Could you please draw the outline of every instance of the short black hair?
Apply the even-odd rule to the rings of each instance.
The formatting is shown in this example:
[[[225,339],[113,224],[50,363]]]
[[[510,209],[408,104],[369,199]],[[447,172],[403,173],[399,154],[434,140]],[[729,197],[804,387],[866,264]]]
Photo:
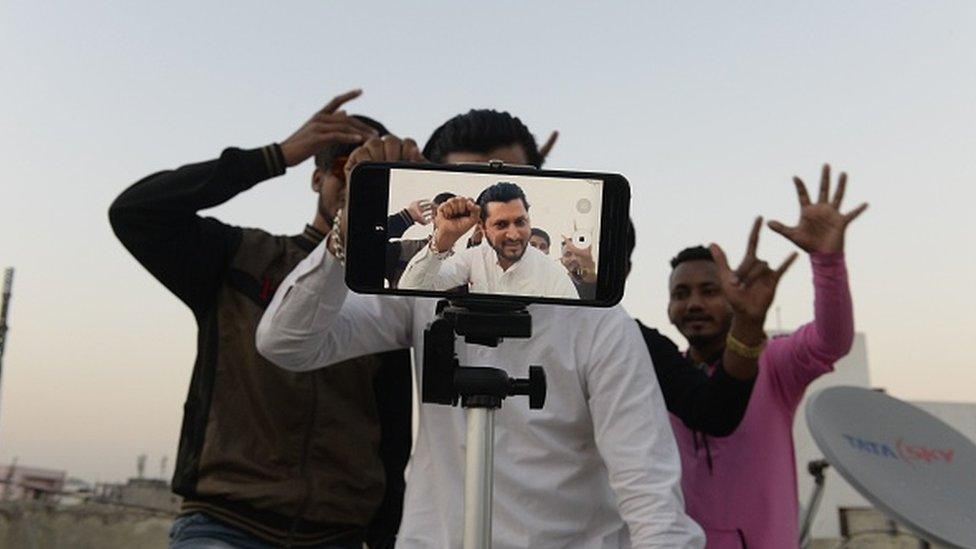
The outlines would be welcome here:
[[[682,249],[676,256],[670,260],[670,264],[673,269],[682,263],[689,261],[700,260],[704,260],[714,262],[714,259],[709,250],[703,246],[698,245]]]
[[[481,192],[476,201],[481,210],[480,217],[483,223],[487,217],[488,203],[493,202],[507,202],[517,199],[521,199],[527,212],[529,209],[529,204],[522,189],[516,184],[508,182],[499,182],[488,187]]]
[[[544,159],[540,153],[535,139],[520,119],[507,112],[490,109],[472,109],[466,113],[455,116],[436,129],[425,144],[422,154],[433,163],[443,163],[448,154],[458,152],[488,153],[498,148],[517,144],[521,146],[525,153],[529,164],[538,168],[542,166]]]
[[[432,201],[435,205],[439,205],[457,196],[453,193],[449,192],[442,192],[435,196]]]
[[[547,232],[540,228],[533,227],[531,230],[531,236],[538,236],[544,239],[547,245],[551,246],[551,240],[550,236]]]
[[[341,143],[343,144],[333,144],[316,153],[314,159],[316,167],[325,170],[330,169],[333,162],[338,158],[344,156],[348,156],[359,145]],[[350,116],[366,124],[377,131],[381,137],[390,133],[385,126],[378,121],[362,115],[352,115]]]

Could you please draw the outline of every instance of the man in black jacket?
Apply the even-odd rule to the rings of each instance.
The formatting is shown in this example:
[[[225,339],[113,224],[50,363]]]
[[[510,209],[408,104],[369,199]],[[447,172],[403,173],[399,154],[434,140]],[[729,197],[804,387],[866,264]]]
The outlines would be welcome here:
[[[185,410],[172,489],[184,498],[181,513],[171,532],[171,547],[183,548],[212,543],[234,546],[357,547],[366,541],[373,547],[390,547],[399,523],[403,489],[403,471],[410,448],[410,361],[406,350],[356,358],[334,368],[301,374],[284,371],[259,357],[254,342],[256,327],[278,284],[323,238],[344,198],[344,159],[356,145],[387,132],[381,124],[364,117],[348,116],[339,107],[362,93],[356,89],[335,98],[284,142],[250,150],[227,148],[218,159],[151,175],[124,191],[111,206],[109,216],[116,235],[139,262],[193,311],[198,325],[197,354]],[[315,155],[312,185],[319,199],[314,219],[298,236],[275,236],[258,229],[234,227],[196,212],[218,205]]]

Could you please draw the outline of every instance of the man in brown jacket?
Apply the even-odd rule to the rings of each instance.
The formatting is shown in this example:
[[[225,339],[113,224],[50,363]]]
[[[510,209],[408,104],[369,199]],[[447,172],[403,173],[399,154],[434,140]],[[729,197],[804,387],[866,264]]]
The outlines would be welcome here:
[[[377,121],[344,113],[339,107],[362,93],[357,89],[335,98],[284,142],[250,150],[228,148],[216,159],[150,175],[123,192],[110,207],[109,216],[116,235],[137,260],[192,310],[198,324],[197,355],[184,412],[173,490],[184,498],[181,512],[170,533],[170,547],[261,547],[274,546],[351,548],[392,546],[401,514],[404,467],[410,453],[410,362],[407,350],[355,358],[335,368],[306,373],[287,372],[259,357],[254,344],[256,326],[281,280],[317,245],[329,230],[344,193],[344,159],[356,145],[387,132]],[[314,220],[295,236],[277,236],[258,229],[231,226],[196,212],[218,205],[314,156],[312,188],[318,196]]]

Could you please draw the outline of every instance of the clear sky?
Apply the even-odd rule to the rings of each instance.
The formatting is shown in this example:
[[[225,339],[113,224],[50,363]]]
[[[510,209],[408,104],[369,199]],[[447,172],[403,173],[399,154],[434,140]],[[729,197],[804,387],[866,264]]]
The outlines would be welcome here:
[[[287,2],[1,2],[0,6],[0,265],[17,267],[0,406],[0,461],[66,469],[86,479],[116,480],[134,474],[137,454],[149,455],[148,473],[168,454],[171,471],[195,346],[195,326],[190,312],[142,269],[113,237],[105,214],[110,201],[129,184],[151,172],[215,157],[228,145],[251,147],[282,140],[333,95],[353,87],[366,91],[349,109],[376,117],[399,134],[423,140],[446,118],[473,107],[504,108],[522,117],[541,141],[554,128],[563,132],[548,166],[622,172],[632,183],[638,235],[635,267],[624,303],[631,313],[675,336],[665,317],[667,260],[686,245],[716,240],[735,256],[742,253],[751,218],[758,213],[793,223],[797,210],[790,178],[796,173],[814,182],[823,161],[849,172],[848,208],[866,199],[872,206],[849,230],[848,253],[858,330],[866,333],[873,381],[900,398],[976,401],[974,221],[970,213],[976,193],[976,4],[969,2],[627,2],[391,3]],[[312,218],[313,206],[307,163],[209,213],[229,222],[293,234]],[[810,266],[800,260],[783,283],[776,303],[784,329],[811,319]],[[791,250],[785,239],[765,230],[759,251],[777,263]]]

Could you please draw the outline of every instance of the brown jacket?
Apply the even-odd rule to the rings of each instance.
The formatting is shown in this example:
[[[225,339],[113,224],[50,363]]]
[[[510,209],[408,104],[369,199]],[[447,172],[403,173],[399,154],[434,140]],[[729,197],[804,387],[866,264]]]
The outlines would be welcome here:
[[[254,343],[255,329],[278,284],[323,238],[311,226],[295,237],[275,236],[260,230],[235,227],[196,214],[198,210],[219,204],[265,179],[281,174],[283,163],[277,145],[251,151],[227,149],[219,159],[153,175],[128,188],[112,205],[109,218],[119,239],[145,267],[194,311],[198,325],[197,357],[186,403],[173,487],[184,498],[183,513],[202,512],[275,544],[299,546],[348,539],[368,539],[373,546],[388,545],[396,532],[402,503],[403,473],[410,445],[410,385],[409,356],[407,350],[362,357],[306,373],[287,372],[258,356]]]

